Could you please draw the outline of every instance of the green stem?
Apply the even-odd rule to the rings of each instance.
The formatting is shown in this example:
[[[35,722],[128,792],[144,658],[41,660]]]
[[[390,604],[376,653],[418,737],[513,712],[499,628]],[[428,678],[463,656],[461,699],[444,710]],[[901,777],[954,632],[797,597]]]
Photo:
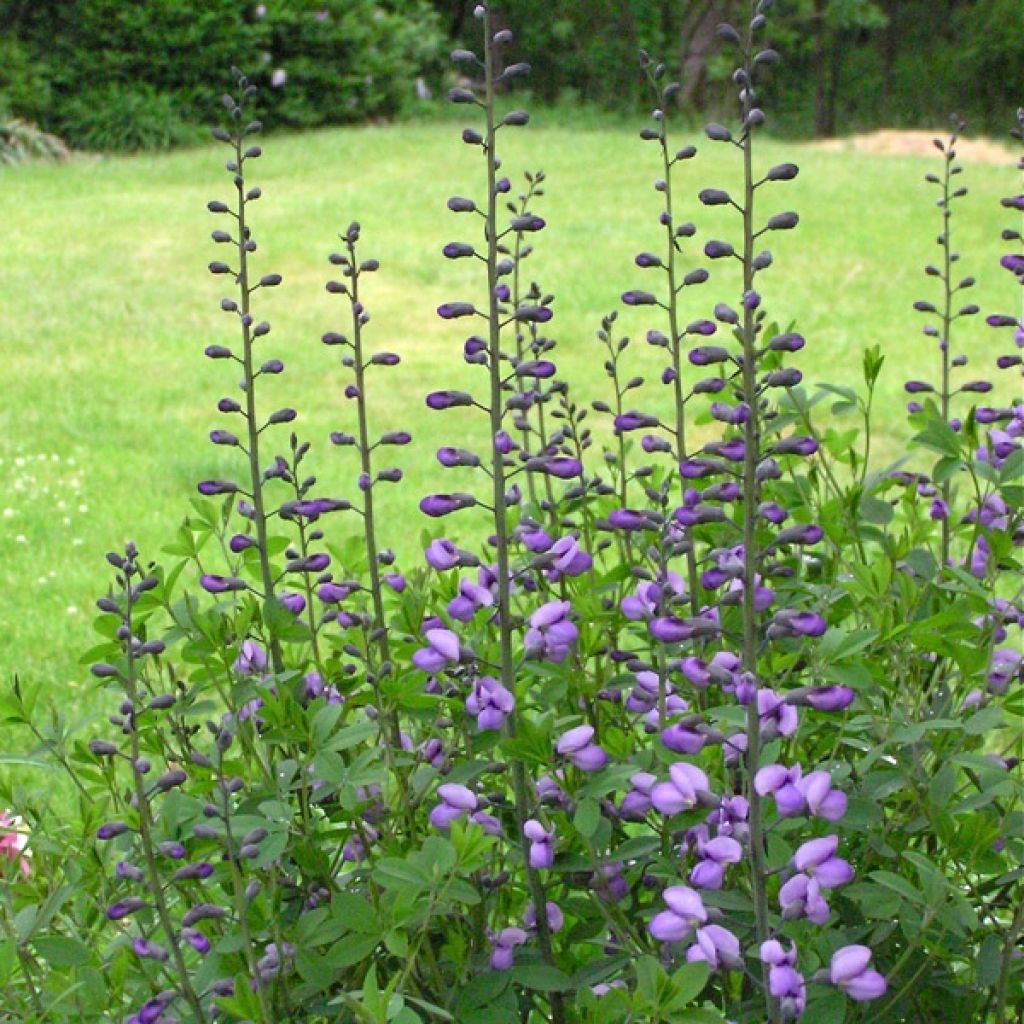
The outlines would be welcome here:
[[[761,442],[756,370],[756,346],[757,328],[754,309],[744,300],[742,326],[743,363],[742,368],[743,397],[750,409],[744,432],[743,491],[743,544],[744,550],[742,620],[743,627],[742,668],[755,679],[755,690],[747,709],[747,749],[745,755],[745,785],[749,808],[749,847],[756,940],[759,946],[770,937],[766,884],[767,879],[761,800],[753,784],[760,760],[760,725],[756,692],[758,686],[758,615],[754,605],[758,558],[756,543],[757,508],[759,503],[759,487],[756,474]],[[747,86],[742,104],[744,131],[742,143],[744,183],[743,222],[743,298],[754,290],[754,184],[752,149],[752,127],[746,123],[752,106],[752,86]],[[761,964],[761,971],[771,1024],[781,1024],[779,1002],[768,994],[767,965]],[[753,32],[749,30],[744,57],[748,82],[752,76]]]
[[[484,39],[486,97],[484,107],[486,119],[487,205],[486,217],[488,312],[488,352],[490,379],[490,437],[493,492],[493,506],[497,559],[497,610],[500,644],[500,673],[502,685],[510,692],[515,692],[509,569],[509,551],[504,458],[497,450],[495,439],[502,428],[503,404],[501,373],[501,329],[497,287],[498,283],[497,170],[495,110],[495,61],[491,14],[486,8],[483,21]],[[529,815],[529,798],[525,765],[521,757],[513,757],[511,766],[515,803],[515,813],[529,889],[536,913],[539,946],[545,963],[554,967],[550,931],[547,920],[545,891],[540,875],[529,864],[529,841],[523,830]],[[549,997],[553,1024],[565,1024],[565,1010],[561,993],[552,992]],[[518,707],[506,718],[506,732],[511,739],[516,735]]]

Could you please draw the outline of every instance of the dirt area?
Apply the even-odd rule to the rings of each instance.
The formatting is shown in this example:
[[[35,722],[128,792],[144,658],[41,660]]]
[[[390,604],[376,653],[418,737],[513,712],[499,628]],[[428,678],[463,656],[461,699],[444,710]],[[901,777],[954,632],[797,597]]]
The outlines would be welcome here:
[[[936,154],[932,139],[938,137],[947,140],[948,135],[926,131],[881,130],[872,133],[836,139],[829,139],[813,144],[824,150],[836,152],[851,151],[882,155],[923,156]],[[973,163],[1005,164],[1013,160],[1013,154],[1009,147],[993,140],[982,138],[962,138],[956,148],[959,157]]]

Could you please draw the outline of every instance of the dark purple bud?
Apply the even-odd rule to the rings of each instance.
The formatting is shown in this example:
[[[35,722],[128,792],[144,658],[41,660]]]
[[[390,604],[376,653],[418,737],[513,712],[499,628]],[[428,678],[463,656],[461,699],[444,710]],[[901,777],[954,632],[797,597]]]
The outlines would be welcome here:
[[[906,392],[910,394],[927,393],[934,392],[934,387],[930,384],[923,381],[912,380],[906,382],[904,386]]]
[[[718,346],[699,346],[689,351],[688,356],[690,363],[696,366],[705,366],[724,362],[729,359],[729,355],[726,349]]]
[[[805,344],[805,340],[801,335],[794,333],[788,333],[772,337],[768,344],[768,348],[773,351],[795,352],[801,350]]]
[[[630,306],[653,305],[657,305],[657,299],[653,294],[643,291],[631,290],[622,294],[621,299],[623,303]]]
[[[727,192],[719,189],[704,189],[699,193],[698,197],[701,203],[707,206],[714,206],[727,205],[732,202],[731,198]]]
[[[248,585],[241,579],[213,574],[203,574],[200,578],[200,586],[210,594],[220,594],[230,592],[246,590]]]
[[[511,111],[502,118],[501,124],[508,126],[516,126],[514,127],[525,126],[529,121],[529,114],[524,111]]]
[[[686,274],[683,279],[683,284],[687,286],[699,285],[704,283],[709,279],[709,275],[708,271],[702,268],[698,268]]]
[[[473,405],[473,399],[468,393],[457,391],[438,391],[427,395],[426,402],[428,407],[435,410],[443,410],[451,408],[469,406]]]
[[[799,436],[792,436],[780,440],[773,446],[772,451],[779,455],[796,455],[805,456],[813,454],[818,451],[818,443],[813,437]]]
[[[426,496],[420,501],[419,506],[423,513],[433,518],[441,517],[456,511],[476,505],[476,500],[473,496],[465,494],[435,494]]]
[[[707,320],[700,320],[689,323],[684,333],[689,334],[703,336],[711,336],[717,332],[717,326],[713,321]]]
[[[545,323],[551,320],[553,316],[552,310],[545,306],[522,306],[515,310],[513,317],[516,321],[525,322],[530,322]]]
[[[444,256],[449,259],[457,259],[475,256],[475,250],[473,246],[465,243],[451,242],[444,246],[442,251]]]
[[[107,909],[106,916],[110,921],[118,921],[147,906],[147,901],[139,898],[127,898],[111,904]]]
[[[204,349],[204,353],[208,358],[215,359],[223,359],[232,357],[232,353],[230,349],[221,345],[209,345]]]
[[[772,181],[787,181],[796,178],[799,172],[797,165],[790,163],[785,163],[774,166],[767,172],[766,179]]]
[[[200,482],[197,486],[199,493],[205,496],[213,496],[236,493],[239,489],[237,485],[228,481],[209,480]]]
[[[730,257],[734,255],[734,247],[729,243],[724,241],[712,240],[707,243],[704,250],[705,254],[711,259],[720,259]]]
[[[129,826],[122,822],[115,821],[103,824],[96,832],[96,839],[104,841],[113,839],[130,831]]]
[[[705,132],[708,138],[713,141],[724,142],[732,141],[732,136],[730,131],[722,125],[715,123],[710,123],[705,128]]]
[[[443,319],[455,319],[472,315],[476,312],[475,308],[471,303],[459,302],[448,303],[443,304],[437,308],[438,315]]]
[[[799,217],[797,213],[789,211],[772,216],[768,221],[766,227],[770,230],[790,230],[796,227],[799,222]]]
[[[663,264],[661,258],[654,254],[645,252],[638,254],[635,258],[635,263],[638,267],[647,268],[661,267]]]

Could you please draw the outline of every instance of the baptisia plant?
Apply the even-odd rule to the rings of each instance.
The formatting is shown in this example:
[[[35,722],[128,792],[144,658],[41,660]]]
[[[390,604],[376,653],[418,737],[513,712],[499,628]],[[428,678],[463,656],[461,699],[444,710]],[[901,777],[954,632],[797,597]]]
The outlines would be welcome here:
[[[460,231],[442,254],[479,270],[479,292],[440,305],[444,322],[469,327],[461,351],[479,386],[431,390],[425,404],[458,439],[435,449],[439,485],[420,499],[423,563],[399,572],[411,531],[381,514],[381,489],[408,485],[391,455],[413,443],[408,431],[378,424],[374,389],[401,367],[399,352],[370,348],[370,302],[378,261],[365,255],[358,222],[342,232],[327,287],[342,313],[322,338],[345,372],[328,451],[353,458],[354,488],[340,498],[321,492],[310,442],[280,430],[298,415],[264,399],[283,371],[256,307],[280,275],[257,272],[254,89],[239,73],[222,130],[234,198],[210,203],[224,260],[212,262],[236,336],[205,349],[239,384],[217,404],[227,423],[210,435],[229,470],[199,485],[201,499],[157,566],[130,544],[108,557],[114,571],[87,663],[116,706],[87,742],[58,711],[42,716],[23,683],[0,701],[3,720],[34,736],[27,766],[44,753],[71,778],[79,813],[58,815],[22,788],[0,780],[0,821],[0,978],[11,1020],[345,1024],[670,1024],[941,1020],[1006,1024],[1024,996],[1019,860],[1024,853],[1019,766],[1023,404],[981,381],[957,386],[951,336],[970,327],[952,234],[960,124],[941,150],[939,300],[918,303],[940,348],[939,377],[913,382],[914,468],[874,466],[871,411],[883,357],[865,355],[866,398],[844,384],[808,391],[790,358],[806,344],[795,328],[772,322],[772,239],[800,223],[780,198],[797,165],[763,159],[761,82],[778,55],[767,44],[770,0],[749,0],[740,23],[718,28],[736,91],[737,117],[704,133],[735,158],[737,187],[701,189],[686,177],[702,164],[695,146],[669,141],[677,87],[662,64],[640,55],[655,107],[641,137],[654,155],[660,241],[634,258],[648,289],[630,288],[597,334],[611,392],[591,404],[609,428],[595,431],[555,364],[554,300],[524,269],[547,225],[536,210],[549,181],[532,171],[517,194],[501,163],[501,141],[529,121],[507,94],[529,74],[512,33],[485,4],[474,8],[483,48],[454,51],[461,77],[450,98],[476,117],[461,138],[480,168],[478,191],[447,200]],[[630,371],[635,353],[619,329],[639,320],[663,366],[659,384]],[[1024,337],[1018,315],[991,314],[989,324]],[[833,424],[851,414],[863,421],[863,440]],[[1020,281],[1022,258],[1010,253],[1002,265]],[[1021,356],[1008,353],[996,365],[1015,375]]]

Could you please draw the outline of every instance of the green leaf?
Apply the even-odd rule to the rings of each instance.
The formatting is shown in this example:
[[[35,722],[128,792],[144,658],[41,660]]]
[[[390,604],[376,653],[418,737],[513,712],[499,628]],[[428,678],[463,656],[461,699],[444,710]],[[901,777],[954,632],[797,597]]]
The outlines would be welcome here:
[[[997,704],[991,704],[972,715],[964,722],[963,729],[969,735],[976,736],[981,735],[1002,726],[1002,708]]]
[[[922,905],[926,903],[923,896],[911,883],[901,876],[889,871],[878,870],[871,872],[871,877],[879,884],[899,894],[910,901]]]
[[[351,966],[364,960],[372,954],[379,942],[379,937],[353,933],[346,936],[333,945],[324,957],[324,962],[333,969],[338,970]]]
[[[635,968],[637,979],[637,991],[653,1008],[659,1004],[659,993],[666,979],[665,972],[655,958],[651,956],[643,956],[637,961]]]
[[[573,822],[575,829],[586,839],[593,838],[601,818],[600,807],[597,801],[591,798],[587,798],[580,801],[577,807]]]
[[[845,995],[837,989],[825,989],[818,998],[811,996],[804,1014],[801,1018],[801,1024],[842,1024],[846,1019],[848,1001]]]
[[[977,984],[984,989],[994,985],[999,976],[1001,968],[1002,946],[999,937],[995,934],[989,934],[984,939],[978,952],[976,962],[976,974]]]
[[[914,548],[905,555],[904,561],[914,574],[924,580],[929,581],[935,578],[938,570],[936,560],[928,550],[923,548]]]
[[[398,892],[405,892],[413,895],[430,886],[430,878],[424,875],[420,869],[404,860],[390,856],[380,861],[373,872],[374,879],[385,888]]]
[[[511,979],[507,972],[489,971],[471,979],[465,987],[458,994],[456,1006],[461,1021],[466,1011],[486,1006],[496,1000],[507,989]]]
[[[515,966],[510,973],[514,981],[528,989],[544,992],[569,990],[572,985],[571,980],[568,975],[556,968],[548,965],[538,964]]]
[[[53,967],[75,967],[83,965],[89,962],[92,956],[90,949],[82,942],[71,937],[56,935],[40,935],[33,938],[33,945],[40,957]]]
[[[888,525],[894,517],[894,508],[886,501],[870,497],[866,497],[861,500],[859,508],[861,518],[866,522],[876,525]]]
[[[709,975],[709,964],[705,961],[696,961],[682,966],[671,975],[671,980],[674,991],[670,1006],[675,1007],[681,1007],[691,1002],[699,995],[706,985]]]

